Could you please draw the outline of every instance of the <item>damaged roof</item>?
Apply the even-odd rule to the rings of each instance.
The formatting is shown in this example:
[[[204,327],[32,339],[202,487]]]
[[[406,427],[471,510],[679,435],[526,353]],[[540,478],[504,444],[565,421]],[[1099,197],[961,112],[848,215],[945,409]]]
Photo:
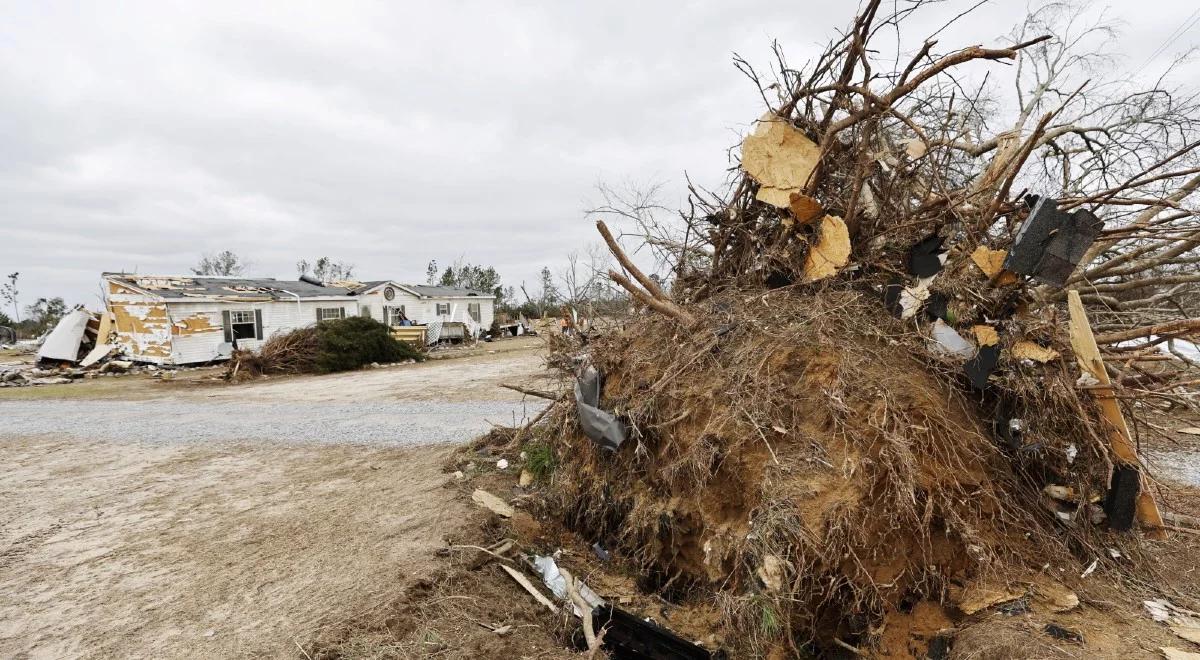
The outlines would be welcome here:
[[[416,292],[423,297],[477,297],[494,298],[493,293],[476,291],[458,287],[423,285],[404,285],[408,288]]]
[[[374,281],[362,282],[350,289],[351,295],[359,295],[385,284],[393,284],[423,298],[450,297],[478,297],[493,298],[494,294],[457,287],[428,285],[405,284],[391,280]]]
[[[354,296],[362,294],[383,284],[393,283],[423,298],[470,297],[494,298],[493,294],[456,287],[400,284],[390,280],[359,282],[350,288],[338,286],[321,286],[302,281],[264,278],[209,277],[146,275],[119,273],[102,273],[105,279],[167,299],[220,298],[236,297],[240,299],[249,298],[295,300],[298,295],[302,299]]]
[[[301,281],[259,278],[166,276],[140,275],[120,273],[103,273],[104,278],[167,299],[214,298],[234,297],[245,298],[280,299],[342,297],[352,295],[350,290],[340,287],[320,286]]]

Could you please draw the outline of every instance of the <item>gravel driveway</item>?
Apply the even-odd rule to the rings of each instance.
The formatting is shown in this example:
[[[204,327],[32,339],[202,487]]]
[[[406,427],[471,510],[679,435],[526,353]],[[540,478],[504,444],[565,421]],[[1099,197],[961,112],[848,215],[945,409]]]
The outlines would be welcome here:
[[[508,425],[539,412],[543,404],[537,400],[528,401],[388,402],[375,401],[357,404],[305,402],[262,402],[248,403],[206,400],[86,401],[36,400],[32,401],[0,401],[0,435],[68,437],[82,439],[108,438],[159,443],[243,441],[401,446],[462,442],[490,429],[491,423]]]

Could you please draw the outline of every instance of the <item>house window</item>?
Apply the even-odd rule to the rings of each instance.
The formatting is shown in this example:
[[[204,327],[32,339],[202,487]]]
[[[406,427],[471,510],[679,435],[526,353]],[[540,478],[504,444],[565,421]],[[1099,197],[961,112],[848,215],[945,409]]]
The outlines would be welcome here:
[[[390,326],[399,326],[403,324],[403,322],[408,320],[406,313],[405,306],[401,305],[402,306],[391,306],[387,307],[387,321]]]
[[[256,316],[254,310],[234,310],[229,313],[230,324],[232,336],[235,340],[251,339],[258,339]]]
[[[320,321],[332,320],[345,318],[345,310],[341,306],[336,308],[317,308],[317,320]]]
[[[436,314],[440,316],[450,314],[450,303],[436,303]]]
[[[481,311],[479,303],[468,303],[468,312],[471,318],[477,323],[481,323]]]
[[[372,318],[372,314],[370,306],[364,306],[360,308],[360,316],[366,318]]]

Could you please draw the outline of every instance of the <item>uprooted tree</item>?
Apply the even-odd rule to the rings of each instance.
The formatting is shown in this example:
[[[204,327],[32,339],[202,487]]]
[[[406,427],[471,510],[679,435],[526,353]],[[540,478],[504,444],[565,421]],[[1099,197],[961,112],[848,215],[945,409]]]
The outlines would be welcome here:
[[[748,652],[871,646],[892,617],[916,601],[952,602],[981,580],[1037,580],[1042,567],[1107,561],[1100,544],[1139,556],[1138,536],[1119,533],[1136,516],[1147,534],[1161,534],[1150,476],[1140,469],[1125,422],[1194,406],[1195,365],[1163,354],[1158,345],[1196,336],[1199,224],[1188,199],[1200,183],[1196,98],[1178,91],[1106,82],[1088,49],[1104,29],[1056,6],[1034,13],[1002,48],[970,47],[942,54],[932,39],[894,61],[878,37],[895,33],[923,3],[909,3],[893,15],[873,0],[849,29],[809,64],[792,69],[779,50],[773,82],[739,58],[736,63],[756,83],[767,112],[741,146],[740,172],[726,194],[694,189],[680,224],[633,214],[641,233],[670,266],[671,288],[638,269],[602,221],[597,225],[619,265],[608,274],[644,311],[619,331],[561,340],[551,361],[572,378],[592,367],[604,378],[598,404],[622,429],[604,436],[584,422],[584,404],[563,398],[515,437],[553,446],[559,467],[546,490],[548,504],[575,529],[636,562],[669,597],[697,589],[715,592]],[[982,67],[1013,79],[1016,99],[996,99],[958,74]],[[1135,424],[1142,434],[1160,425]],[[1100,571],[1124,570],[1110,561]]]

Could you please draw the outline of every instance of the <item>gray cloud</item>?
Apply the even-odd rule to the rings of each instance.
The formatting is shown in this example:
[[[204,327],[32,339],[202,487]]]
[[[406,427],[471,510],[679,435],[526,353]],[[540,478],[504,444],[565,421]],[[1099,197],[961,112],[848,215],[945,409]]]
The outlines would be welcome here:
[[[836,2],[813,7],[758,0],[751,3],[547,3],[546,7],[494,2],[396,3],[133,3],[107,7],[61,3],[8,3],[0,35],[0,272],[23,271],[25,299],[60,294],[72,302],[95,303],[96,278],[103,269],[182,274],[202,253],[230,248],[254,261],[256,274],[291,278],[295,260],[325,254],[356,263],[362,276],[420,280],[430,258],[494,263],[510,284],[533,279],[541,265],[559,266],[566,253],[596,239],[584,216],[598,181],[668,181],[664,203],[681,205],[683,171],[705,185],[720,185],[728,165],[725,150],[763,109],[755,91],[729,64],[735,50],[768,69],[771,38],[779,39],[797,65],[850,18],[854,8]],[[1192,9],[1177,1],[1141,17],[1134,2],[1113,8],[1131,36],[1117,45],[1139,64],[1176,25],[1162,25],[1167,13],[1180,22]],[[942,44],[994,43],[1024,11],[1017,3],[988,6],[940,36]],[[969,5],[956,1],[928,10],[918,25],[933,27]],[[1196,43],[1199,29],[1154,62]]]

